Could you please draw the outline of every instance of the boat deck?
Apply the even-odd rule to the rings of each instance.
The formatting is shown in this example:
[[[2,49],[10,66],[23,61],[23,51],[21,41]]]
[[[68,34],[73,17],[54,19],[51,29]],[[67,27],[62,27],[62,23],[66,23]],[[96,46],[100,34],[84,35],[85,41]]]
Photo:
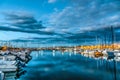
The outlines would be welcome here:
[[[17,67],[13,65],[1,65],[0,67],[0,71],[5,72],[10,72],[18,70],[17,69]]]

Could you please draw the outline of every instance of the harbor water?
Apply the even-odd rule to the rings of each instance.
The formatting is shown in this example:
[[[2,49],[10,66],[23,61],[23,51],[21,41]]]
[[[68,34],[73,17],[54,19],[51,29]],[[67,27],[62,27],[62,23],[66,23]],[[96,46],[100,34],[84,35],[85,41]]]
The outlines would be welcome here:
[[[52,51],[35,51],[31,53],[32,59],[33,60],[29,61],[27,65],[22,69],[25,70],[25,73],[20,76],[17,80],[115,80],[115,76],[116,78],[116,80],[120,80],[120,66],[119,68],[120,62],[116,62],[116,73],[114,70],[114,65],[112,60],[109,61],[102,59],[93,58],[85,57],[78,53],[76,55],[74,52],[70,52]]]

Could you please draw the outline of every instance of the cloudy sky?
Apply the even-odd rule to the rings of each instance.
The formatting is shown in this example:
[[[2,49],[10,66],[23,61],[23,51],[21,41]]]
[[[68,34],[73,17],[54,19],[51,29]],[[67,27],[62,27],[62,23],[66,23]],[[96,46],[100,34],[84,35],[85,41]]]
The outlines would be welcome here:
[[[0,40],[4,41],[31,42],[38,42],[42,44],[93,44],[98,43],[105,42],[105,39],[107,39],[109,44],[109,42],[111,37],[111,31],[110,27],[113,26],[115,31],[116,39],[115,37],[116,42],[119,42],[120,38],[119,37],[120,30],[119,26],[120,18],[120,0],[0,0]]]

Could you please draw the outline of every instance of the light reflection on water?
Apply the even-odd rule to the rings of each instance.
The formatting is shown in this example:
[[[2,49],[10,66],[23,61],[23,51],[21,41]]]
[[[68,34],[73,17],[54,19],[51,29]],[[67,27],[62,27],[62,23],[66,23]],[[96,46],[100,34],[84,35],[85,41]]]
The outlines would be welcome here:
[[[47,51],[41,52],[41,50],[38,54],[38,52],[32,52],[32,54],[31,54],[33,58],[32,59],[27,65],[28,66],[24,68],[27,72],[23,75],[21,76],[19,80],[106,80],[106,79],[110,80],[114,80],[114,72],[113,63],[112,61],[108,61],[100,59],[101,60],[97,59],[89,58],[84,57],[79,54],[75,54],[71,53],[72,54],[66,53],[68,52],[63,53],[59,51],[53,53],[52,51]],[[117,80],[120,80],[120,76],[119,78],[120,73],[120,69],[119,67],[120,63],[118,61],[117,63]]]

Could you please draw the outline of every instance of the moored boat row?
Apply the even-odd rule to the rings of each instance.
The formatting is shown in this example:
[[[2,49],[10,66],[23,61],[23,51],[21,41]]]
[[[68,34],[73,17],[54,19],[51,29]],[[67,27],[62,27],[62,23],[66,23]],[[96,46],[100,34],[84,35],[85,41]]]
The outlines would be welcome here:
[[[4,80],[6,78],[4,74],[3,76],[3,74],[11,72],[15,72],[20,71],[21,68],[26,66],[27,62],[33,57],[30,56],[30,52],[32,52],[28,49],[10,49],[6,47],[8,46],[5,46],[1,48],[0,53],[0,69],[1,73],[0,73],[2,77],[1,76],[1,80]]]

